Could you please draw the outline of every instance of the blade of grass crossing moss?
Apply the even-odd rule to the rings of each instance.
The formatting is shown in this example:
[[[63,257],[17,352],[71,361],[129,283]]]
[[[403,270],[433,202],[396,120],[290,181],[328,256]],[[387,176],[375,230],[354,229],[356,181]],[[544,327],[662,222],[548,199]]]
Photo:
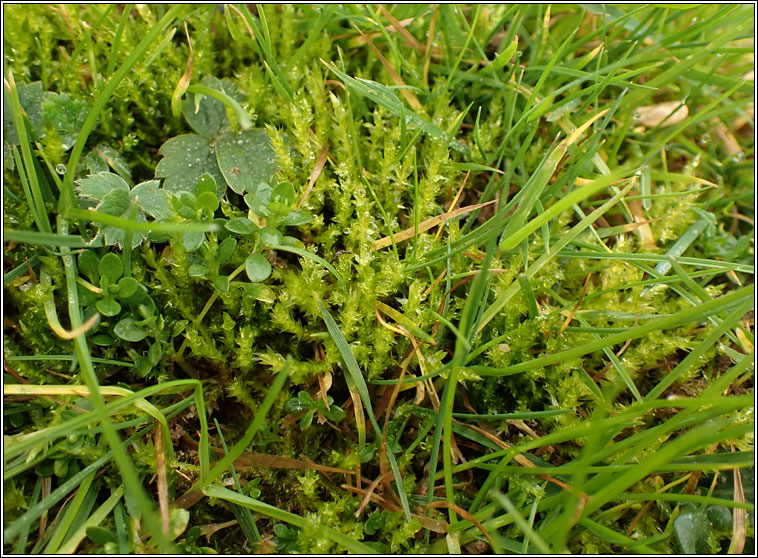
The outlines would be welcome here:
[[[405,116],[406,120],[436,139],[442,139],[450,142],[451,147],[461,151],[462,146],[455,147],[458,142],[452,141],[444,131],[427,119],[404,107],[392,89],[373,81],[364,79],[354,79],[338,69],[335,65],[322,60],[323,64],[339,78],[346,86],[360,95],[364,96],[386,109],[396,116],[401,117]]]
[[[551,251],[540,256],[527,270],[524,274],[530,279],[535,276],[537,272],[556,256],[561,250],[614,205],[629,191],[634,183],[630,183],[609,200],[584,218],[564,235],[551,247]],[[478,326],[479,331],[484,328],[518,291],[519,287],[518,283],[513,283],[486,309]],[[607,185],[611,182],[610,176],[597,179]]]
[[[122,502],[120,500],[113,509],[117,541],[117,549],[120,554],[128,554],[129,550],[127,529],[126,516]]]
[[[316,300],[327,328],[341,355],[348,373],[347,375],[354,384],[359,394],[374,430],[378,439],[382,439],[382,431],[376,420],[367,385],[348,343],[331,314],[321,300],[317,298]],[[410,510],[407,496],[401,474],[394,455],[391,449],[387,446],[386,451],[395,479],[397,489],[407,521],[411,520]]]
[[[697,347],[693,350],[645,396],[645,400],[657,399],[663,392],[683,374],[687,372],[692,366],[696,365],[699,360],[710,348],[714,344],[731,328],[735,326],[748,312],[754,308],[754,299],[751,295],[749,299],[739,306],[727,318],[699,343]]]
[[[252,515],[250,509],[230,502],[230,506],[242,530],[246,537],[251,548],[253,548],[253,544],[261,540],[260,534],[255,523]],[[225,455],[228,455],[228,450],[222,430],[215,416],[214,421]],[[239,494],[243,494],[241,485],[237,474],[233,464],[229,468],[236,489]]]
[[[666,317],[653,320],[621,333],[610,335],[603,339],[576,347],[571,349],[548,355],[533,360],[502,368],[495,368],[487,369],[483,367],[477,368],[477,372],[482,375],[489,375],[502,376],[519,373],[539,367],[553,364],[590,353],[603,348],[608,347],[655,332],[682,326],[709,317],[728,306],[746,304],[747,299],[752,301],[752,287],[745,287],[696,307],[691,307]]]
[[[27,462],[23,454],[14,461],[7,463],[3,471],[3,479],[6,481],[35,466],[60,450],[65,450],[66,439],[51,445],[39,444],[30,450],[38,455]],[[173,418],[194,403],[191,399],[186,399],[161,410],[169,420]],[[142,416],[142,417],[118,423],[115,427],[118,430],[124,430],[134,428],[152,421],[151,416]],[[68,430],[68,434],[82,435],[91,434],[98,434],[102,433],[102,428],[90,426],[85,430]],[[49,448],[44,451],[44,447]]]
[[[583,251],[563,251],[557,255],[563,258],[576,258],[622,260],[630,262],[663,262],[670,264],[669,256],[664,254],[630,253],[604,252],[591,245],[583,245],[578,242],[573,242],[577,246],[588,249]],[[734,270],[750,274],[754,274],[754,267],[750,265],[710,259],[689,257],[679,257],[677,261],[681,264],[721,270],[725,271]],[[652,268],[641,268],[655,277],[661,276]],[[691,294],[689,300],[694,301]],[[680,292],[682,296],[687,297]]]
[[[522,273],[518,277],[518,282],[527,306],[529,319],[535,319],[539,316],[539,312],[536,299],[528,277]]]
[[[32,211],[36,222],[41,232],[50,233],[52,230],[40,187],[39,180],[35,170],[30,142],[27,133],[23,110],[20,103],[16,86],[12,73],[9,69],[6,81],[6,87],[9,91],[11,113],[23,156],[23,166],[20,159],[16,158],[16,165],[22,178],[25,177],[28,185],[28,194],[26,187],[24,190],[29,202],[29,207]]]
[[[68,218],[88,220],[97,223],[111,226],[127,230],[143,232],[167,232],[171,233],[192,232],[212,232],[219,229],[218,225],[213,223],[176,223],[152,221],[149,222],[132,220],[92,210],[88,210],[69,208],[61,211],[61,215]]]
[[[267,415],[286,381],[292,368],[292,363],[289,358],[282,369],[278,372],[260,406],[257,410],[255,416],[245,432],[244,436],[234,445],[230,452],[225,455],[210,471],[202,480],[200,488],[209,486],[212,482],[219,478],[250,445],[254,438],[266,419]],[[190,491],[197,489],[199,483],[195,483]]]
[[[64,187],[59,198],[59,211],[66,208],[76,206],[76,198],[73,185],[76,169],[85,146],[87,139],[97,123],[99,116],[116,90],[121,80],[129,74],[137,62],[143,58],[160,34],[164,32],[185,8],[184,6],[172,6],[155,25],[151,27],[149,31],[119,68],[108,81],[94,102],[93,106],[83,124],[70,154],[63,182]]]
[[[191,93],[208,96],[218,100],[230,108],[236,115],[243,130],[247,130],[252,128],[252,122],[244,109],[239,102],[225,93],[212,88],[200,85],[189,85],[186,90]]]
[[[306,520],[299,516],[247,496],[241,495],[235,492],[217,485],[212,485],[203,490],[204,494],[209,497],[221,499],[250,509],[261,515],[285,522],[299,528],[303,528],[306,524]],[[362,554],[374,554],[378,553],[375,549],[328,527],[322,525],[318,528],[327,537],[353,553]]]
[[[158,518],[152,501],[148,496],[144,489],[112,423],[103,398],[84,334],[74,337],[74,348],[85,383],[89,389],[95,415],[99,417],[103,430],[103,434],[110,447],[126,488],[135,499],[148,525],[158,525]],[[71,326],[75,330],[83,325],[78,293],[76,264],[72,255],[64,251],[63,262],[67,286],[67,297],[69,308],[69,317]],[[156,530],[154,535],[158,548],[168,550],[168,541],[161,530]],[[58,224],[59,233],[68,234],[68,221],[59,217]]]
[[[700,216],[679,238],[667,251],[665,255],[671,258],[679,258],[702,233],[709,224],[709,222],[705,217]],[[669,260],[659,262],[655,267],[655,271],[662,275],[666,275],[671,268],[671,264]],[[650,289],[644,289],[643,294],[649,290]]]
[[[342,276],[331,264],[315,254],[309,251],[291,246],[284,246],[278,245],[273,247],[272,249],[290,252],[305,258],[310,259],[322,265],[334,275],[340,286],[344,289],[346,288],[346,284]]]
[[[448,77],[444,87],[445,92],[449,90],[456,71],[462,61],[474,34],[474,30],[480,14],[481,5],[476,5],[476,9],[470,31],[467,35],[463,45],[456,60],[448,72]],[[466,17],[462,15],[461,17]]]
[[[44,550],[43,554],[56,554],[61,545],[83,502],[91,486],[96,474],[94,472],[86,477],[82,483],[77,489],[76,495],[66,508],[62,517],[56,522],[55,531]]]
[[[418,250],[419,218],[419,193],[418,174],[417,155],[417,151],[414,147],[413,152],[414,186],[413,195],[413,224],[414,228],[413,247],[413,252],[412,263],[415,264],[417,259]]]
[[[547,554],[552,554],[553,552],[550,547],[533,529],[528,522],[507,496],[496,491],[494,494],[495,498],[512,517],[515,523],[522,531],[525,537],[540,553]]]
[[[367,187],[379,209],[388,231],[388,235],[392,244],[393,250],[394,253],[398,262],[401,262],[391,225],[391,222],[384,208],[376,194],[370,182],[366,177],[362,177],[363,182]]]
[[[76,248],[95,247],[96,245],[87,241],[79,235],[65,235],[33,231],[23,231],[8,229],[3,229],[3,239],[9,242],[13,242],[43,246],[61,246],[71,248]],[[23,264],[25,268],[27,264]]]
[[[86,530],[90,527],[99,526],[111,512],[115,506],[123,496],[124,486],[119,486],[112,494],[87,520],[66,542],[58,551],[62,554],[73,554],[81,542],[86,536]],[[153,537],[156,537],[157,529],[153,531]]]
[[[453,408],[460,367],[465,360],[468,352],[460,337],[456,337],[455,350],[443,394],[444,403],[440,408],[443,421],[443,462],[446,496],[448,503],[455,504],[455,499],[452,472],[452,458]],[[490,239],[482,266],[473,281],[469,292],[459,321],[458,329],[465,339],[475,332],[475,318],[486,297],[486,286],[489,269],[496,247],[494,234]],[[457,520],[457,515],[453,509],[449,509],[450,524],[454,524]]]
[[[508,221],[500,245],[501,252],[514,248],[519,243],[543,224],[550,220],[566,209],[607,187],[609,183],[603,180],[596,180],[562,198],[547,210],[524,226],[525,222],[535,203],[544,189],[566,151],[593,122],[605,115],[607,110],[595,115],[556,146],[552,152],[546,157],[520,194],[521,201],[517,210]],[[607,176],[623,177],[623,171],[618,171]]]
[[[15,547],[15,554],[25,554],[29,531],[33,521],[29,521],[24,523],[21,527]],[[41,477],[37,477],[29,504],[30,507],[35,507],[38,503],[40,498],[42,482]],[[5,542],[8,543],[7,539]]]
[[[91,424],[99,420],[95,413],[87,413],[75,416],[62,423],[25,435],[20,440],[13,437],[8,437],[5,444],[4,453],[6,460],[32,450],[35,445],[49,442],[56,438],[81,428],[94,429]],[[108,414],[113,414],[141,401],[143,408],[147,409],[146,413],[163,423],[165,419],[159,418],[156,413],[147,407],[155,408],[144,400],[149,396],[160,393],[175,393],[188,390],[188,386],[196,388],[194,401],[198,407],[198,413],[204,411],[204,404],[202,398],[202,384],[196,380],[178,380],[149,387],[134,393],[130,393],[106,404],[105,407]],[[45,386],[29,386],[30,393],[34,390],[44,390]],[[55,389],[70,389],[76,386],[49,386]],[[6,389],[13,387],[21,390],[24,386],[16,384],[9,384]],[[207,432],[207,424],[204,424],[204,418],[199,418],[202,428]],[[122,388],[109,388],[109,395],[118,393],[115,391]],[[70,393],[78,393],[72,389]],[[203,451],[201,447],[201,463]]]
[[[119,19],[108,63],[105,76],[111,76],[114,71],[124,29],[125,28],[132,10],[132,4],[126,4]]]
[[[582,511],[583,516],[589,515],[611,501],[618,498],[619,494],[644,478],[658,467],[665,464],[676,457],[690,453],[717,442],[738,438],[753,430],[753,424],[744,424],[728,428],[734,419],[721,419],[709,421],[684,433],[670,441],[655,453],[650,454],[638,462],[634,468],[619,474],[595,493]]]
[[[24,529],[28,527],[46,511],[50,509],[74,490],[91,474],[95,473],[113,459],[113,451],[108,451],[101,457],[62,483],[45,498],[36,504],[29,507],[26,512],[3,530],[4,541],[6,544],[14,540]],[[152,430],[151,424],[144,429],[136,433],[121,443],[122,450]]]

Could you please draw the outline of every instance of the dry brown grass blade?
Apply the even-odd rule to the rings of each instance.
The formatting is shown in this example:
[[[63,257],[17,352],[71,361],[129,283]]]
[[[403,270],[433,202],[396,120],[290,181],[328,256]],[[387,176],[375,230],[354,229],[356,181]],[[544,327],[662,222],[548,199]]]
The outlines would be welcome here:
[[[354,471],[320,465],[310,461],[303,461],[291,458],[255,452],[246,451],[241,454],[234,463],[235,468],[249,468],[253,467],[279,469],[312,470],[324,473],[331,473],[349,475],[356,475]],[[184,494],[173,503],[174,507],[188,509],[201,500],[204,496],[201,490],[194,490]],[[182,438],[192,447],[197,448],[197,443],[186,435]],[[220,455],[225,455],[224,451],[220,448],[212,448]]]
[[[742,151],[738,142],[735,137],[719,119],[716,118],[711,121],[714,123],[713,131],[724,146],[724,148],[728,155],[733,156],[741,155]]]
[[[84,334],[98,323],[100,318],[100,314],[96,312],[96,313],[78,327],[72,330],[65,330],[56,320],[52,320],[49,324],[51,328],[60,338],[67,340],[72,340],[78,336]]]
[[[156,462],[156,478],[161,525],[164,535],[168,535],[170,530],[170,515],[168,495],[168,485],[162,431],[159,423],[154,420],[154,446]]]
[[[436,533],[442,534],[446,533],[447,523],[443,521],[434,519],[421,515],[411,513],[411,517],[418,520],[424,528]],[[369,496],[372,502],[389,511],[395,512],[402,511],[401,507],[393,504],[374,492]],[[340,485],[344,490],[362,495],[366,494],[366,490],[360,489],[346,484]]]
[[[494,548],[494,543],[490,536],[479,521],[471,514],[457,505],[444,501],[438,501],[430,503],[425,509],[434,509],[442,507],[449,508],[456,512],[456,513],[476,526],[489,542],[491,548]]]
[[[470,171],[468,171],[452,202],[446,211],[446,214],[451,213],[454,209],[467,183],[470,176]],[[435,240],[439,239],[443,229],[439,228],[435,236]]]
[[[419,41],[381,4],[376,4],[376,8],[389,20],[393,28],[409,42],[412,47],[420,52],[425,52],[425,46]]]
[[[235,467],[251,467],[306,470],[315,470],[321,472],[333,473],[349,475],[354,475],[353,471],[320,465],[312,462],[309,463],[301,460],[268,454],[247,451],[242,453],[238,459],[234,462]]]
[[[436,27],[436,22],[439,10],[439,6],[435,6],[429,28],[427,42],[425,47],[424,56],[423,79],[424,86],[428,88],[429,87],[428,78],[428,73],[430,65],[432,52],[432,47],[435,35]]]
[[[689,113],[687,105],[679,101],[669,101],[653,105],[636,107],[633,122],[636,125],[647,127],[653,127],[657,126],[666,127],[675,125],[681,122],[688,117]]]
[[[329,151],[330,143],[327,141],[322,148],[310,177],[308,185],[300,201],[297,206],[298,211],[299,210],[315,184],[315,183],[321,174],[327,159]]]
[[[577,302],[574,307],[568,315],[559,332],[559,334],[563,332],[568,326],[573,319],[578,309],[585,294],[590,281],[593,274],[593,272],[590,272],[585,280],[584,284],[579,296]]]
[[[699,470],[700,471],[694,471],[689,479],[687,484],[681,493],[688,494],[692,494],[695,492],[703,471]],[[706,455],[713,454],[720,444],[717,442],[710,447],[706,452]]]
[[[178,118],[181,114],[181,97],[187,90],[191,81],[193,71],[194,59],[194,52],[186,20],[184,26],[189,49],[189,56],[186,69],[184,73],[181,77],[172,95],[171,101],[172,113]]]
[[[436,226],[444,223],[452,219],[497,202],[494,200],[485,203],[472,205],[458,209],[452,212],[439,215],[428,219],[418,224],[418,234],[424,232]],[[414,226],[392,235],[396,244],[413,238],[416,232]],[[390,246],[392,243],[391,237],[388,236],[374,242],[373,249],[378,250]]]
[[[355,514],[356,519],[360,517],[363,511],[368,504],[377,486],[388,476],[393,473],[390,471],[380,476],[373,481],[371,483],[365,491],[365,495]]]
[[[319,390],[320,397],[324,401],[327,411],[330,411],[330,406],[327,397],[328,391],[332,384],[332,374],[329,372],[327,372],[318,376]]]
[[[48,476],[41,478],[41,488],[40,499],[43,500],[49,496],[51,492],[52,478]],[[37,544],[38,544],[42,541],[47,526],[48,512],[46,509],[41,515],[39,520],[39,524]]]
[[[358,47],[363,45],[366,43],[365,38],[359,35],[357,36],[351,33],[348,33],[336,36],[332,40],[337,41],[341,39],[350,38],[348,42],[348,46],[353,47]],[[374,32],[369,32],[364,35],[372,39],[381,37],[382,33],[379,31]],[[399,22],[400,26],[404,27],[411,24],[413,22],[413,18],[408,18]],[[396,32],[395,28],[385,29],[389,32]]]
[[[197,526],[199,527],[201,536],[205,536],[208,543],[210,543],[210,538],[217,532],[222,529],[230,527],[238,523],[236,520],[231,520],[223,523],[211,524]]]
[[[376,47],[370,39],[366,37],[366,43],[378,57],[396,85],[401,87],[400,92],[412,108],[417,111],[423,111],[423,106],[413,92],[405,88],[406,84],[400,75],[395,69]],[[356,26],[355,27],[361,35],[365,37],[364,33]]]
[[[470,424],[466,424],[456,420],[454,422],[471,429],[481,434],[494,442],[504,449],[512,449],[511,445],[503,441],[496,436],[479,427]],[[538,474],[539,477],[560,487],[568,491],[573,491],[573,488],[567,484],[546,474]],[[514,454],[514,460],[524,467],[533,468],[537,467],[532,461],[522,454]]]
[[[645,212],[641,204],[640,200],[627,200],[627,204],[631,212],[635,222],[638,226],[638,231],[641,243],[647,250],[656,250],[657,246],[655,241],[655,237],[647,219],[646,218]]]
[[[733,523],[732,540],[727,554],[742,554],[746,540],[747,515],[745,509],[739,508],[733,508]],[[733,471],[734,489],[734,502],[746,503],[740,469],[736,467]],[[734,452],[734,444],[730,449]]]

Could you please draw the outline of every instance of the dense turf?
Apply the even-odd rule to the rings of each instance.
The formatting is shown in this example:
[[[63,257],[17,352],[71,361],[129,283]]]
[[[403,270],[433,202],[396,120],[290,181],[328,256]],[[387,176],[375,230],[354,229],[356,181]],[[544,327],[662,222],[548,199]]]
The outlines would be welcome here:
[[[144,5],[9,5],[4,7],[4,551],[9,552],[272,552],[497,553],[749,552],[754,544],[753,286],[754,266],[754,16],[750,5],[536,6],[182,6]]]

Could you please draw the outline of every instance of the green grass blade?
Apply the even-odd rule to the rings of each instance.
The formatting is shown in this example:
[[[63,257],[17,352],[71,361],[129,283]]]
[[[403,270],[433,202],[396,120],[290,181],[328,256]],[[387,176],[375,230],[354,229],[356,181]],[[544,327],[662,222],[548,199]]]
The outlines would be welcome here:
[[[371,399],[365,379],[345,338],[331,314],[321,300],[317,298],[317,303],[330,335],[335,343],[345,364],[347,371],[346,377],[350,379],[359,393],[361,400],[378,439],[382,439],[382,431],[377,422],[374,414]],[[407,521],[411,521],[410,510],[407,496],[401,474],[392,450],[388,448],[386,452],[396,480],[396,485]]]
[[[305,521],[302,517],[246,496],[241,495],[235,492],[217,485],[211,485],[203,490],[204,494],[209,497],[221,499],[250,509],[261,515],[282,521],[301,528],[305,525]],[[377,552],[374,548],[357,541],[352,538],[342,534],[329,527],[321,526],[320,529],[324,535],[353,553],[362,554],[376,554]]]

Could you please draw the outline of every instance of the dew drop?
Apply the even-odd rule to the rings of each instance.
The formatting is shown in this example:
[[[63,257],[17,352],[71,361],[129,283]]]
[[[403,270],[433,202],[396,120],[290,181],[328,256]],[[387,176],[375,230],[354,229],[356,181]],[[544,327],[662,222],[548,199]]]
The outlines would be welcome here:
[[[66,169],[65,165],[61,164],[57,164],[55,168],[56,172],[60,175],[64,175],[66,171]]]

